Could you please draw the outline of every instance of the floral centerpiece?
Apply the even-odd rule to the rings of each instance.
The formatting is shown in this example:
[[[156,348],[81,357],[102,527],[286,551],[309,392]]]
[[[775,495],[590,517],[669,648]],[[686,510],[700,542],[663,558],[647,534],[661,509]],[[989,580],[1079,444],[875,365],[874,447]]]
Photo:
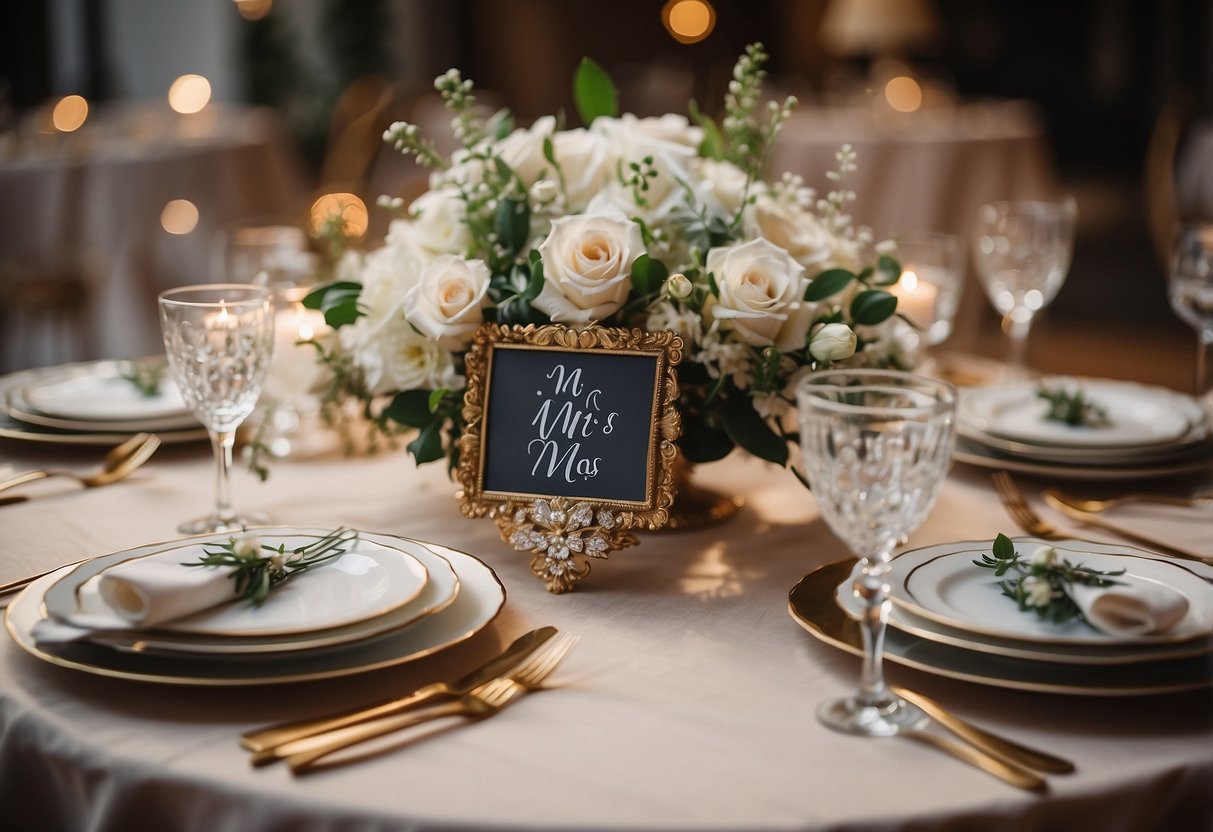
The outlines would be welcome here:
[[[383,138],[431,170],[430,190],[406,208],[399,199],[381,198],[380,205],[397,212],[383,247],[366,254],[348,251],[336,265],[336,281],[309,295],[307,305],[324,310],[337,335],[321,352],[343,391],[367,402],[367,412],[383,426],[403,425],[420,430],[408,447],[419,464],[445,457],[456,466],[462,429],[463,359],[477,326],[484,322],[519,325],[557,323],[577,328],[593,324],[675,331],[687,347],[679,371],[682,457],[695,464],[721,459],[735,448],[784,466],[796,437],[782,419],[793,407],[793,386],[802,375],[832,364],[910,367],[917,340],[909,324],[896,314],[896,297],[880,287],[897,282],[900,272],[887,244],[874,245],[869,232],[853,225],[845,207],[855,196],[845,185],[857,159],[848,146],[840,149],[828,192],[822,197],[794,176],[763,180],[764,161],[795,100],[762,102],[765,53],[756,43],[737,62],[719,123],[690,106],[690,114],[645,118],[619,114],[610,78],[592,61],[582,61],[573,83],[581,127],[547,115],[527,128],[514,128],[508,112],[478,118],[471,83],[453,69],[436,80],[461,148],[445,159],[414,125],[397,122]]]

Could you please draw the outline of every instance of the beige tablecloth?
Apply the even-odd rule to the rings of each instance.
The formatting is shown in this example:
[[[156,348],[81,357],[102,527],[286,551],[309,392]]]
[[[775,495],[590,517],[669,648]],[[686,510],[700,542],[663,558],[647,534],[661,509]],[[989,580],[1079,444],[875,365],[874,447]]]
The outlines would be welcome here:
[[[501,545],[491,522],[462,519],[441,466],[417,470],[404,454],[345,460],[277,463],[266,486],[241,473],[235,483],[238,504],[268,510],[282,523],[351,526],[436,540],[478,554],[496,569],[509,591],[505,611],[489,629],[465,644],[414,665],[328,682],[251,689],[193,690],[102,679],[41,664],[4,639],[0,647],[0,824],[15,830],[417,830],[501,828],[815,830],[1206,830],[1213,815],[1213,701],[1207,692],[1119,699],[1047,695],[990,688],[890,666],[890,679],[925,692],[984,725],[1074,759],[1078,773],[1051,778],[1049,794],[1024,794],[925,746],[896,739],[866,740],[834,733],[815,721],[814,707],[854,686],[858,660],[812,639],[787,614],[787,592],[808,569],[847,555],[791,474],[752,460],[732,459],[700,470],[700,481],[746,495],[748,507],[725,527],[646,537],[640,547],[615,555],[570,595],[550,596],[528,572],[528,558]],[[367,762],[295,780],[283,767],[250,769],[235,738],[254,726],[392,694],[464,671],[525,630],[545,623],[582,638],[553,681],[560,688],[530,696],[498,716]],[[44,483],[36,500],[0,509],[0,581],[94,554],[174,536],[174,523],[208,506],[211,466],[204,448],[166,448],[128,483],[86,492],[65,484]],[[957,467],[913,545],[990,537],[1012,528],[981,471]],[[12,463],[87,464],[76,457],[6,443],[0,457]]]
[[[0,157],[0,296],[13,280],[37,281],[49,276],[81,281],[86,295],[84,313],[55,315],[0,309],[0,371],[92,358],[129,358],[163,351],[156,309],[156,294],[166,288],[218,279],[215,262],[224,229],[235,223],[296,220],[302,206],[298,172],[281,124],[272,112],[213,105],[194,115],[180,116],[163,106],[135,105],[93,116],[77,134],[36,139],[11,158]],[[189,200],[197,210],[197,222],[188,233],[170,234],[162,225],[162,213],[170,200]]]

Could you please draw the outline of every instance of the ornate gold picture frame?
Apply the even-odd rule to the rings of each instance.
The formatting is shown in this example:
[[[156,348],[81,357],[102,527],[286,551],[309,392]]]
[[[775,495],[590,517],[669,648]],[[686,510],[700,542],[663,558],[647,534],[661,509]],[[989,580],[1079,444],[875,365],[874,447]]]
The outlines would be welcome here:
[[[531,571],[554,593],[567,592],[590,572],[589,560],[636,544],[633,528],[657,529],[667,524],[674,497],[674,464],[681,427],[675,366],[683,359],[683,340],[673,332],[591,326],[581,331],[556,324],[519,326],[484,324],[477,329],[465,361],[467,382],[458,468],[462,514],[471,518],[493,517],[504,540],[517,550],[532,553]]]

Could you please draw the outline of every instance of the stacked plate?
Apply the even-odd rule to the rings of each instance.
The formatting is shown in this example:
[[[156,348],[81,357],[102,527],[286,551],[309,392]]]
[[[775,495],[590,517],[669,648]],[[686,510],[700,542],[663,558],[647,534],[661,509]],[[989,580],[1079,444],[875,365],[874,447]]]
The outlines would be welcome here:
[[[1067,551],[1069,558],[1100,570],[1125,570],[1132,580],[1159,582],[1186,595],[1189,603],[1185,617],[1164,634],[1133,637],[1107,635],[1078,618],[1059,626],[1019,610],[1015,602],[1004,596],[992,571],[972,563],[990,550],[990,542],[957,542],[911,551],[894,558],[889,575],[892,603],[885,645],[886,659],[940,675],[1002,687],[1060,693],[1095,695],[1131,695],[1169,692],[1213,686],[1213,566],[1174,559],[1126,547],[1071,540],[1049,543]],[[791,615],[820,638],[852,652],[860,652],[857,620],[861,607],[851,588],[859,566],[847,560],[807,575],[790,594]],[[1029,551],[1045,542],[1028,538],[1016,538],[1018,551]]]
[[[1092,379],[1056,379],[961,389],[957,425],[959,437],[956,459],[973,464],[1027,473],[1086,479],[1162,476],[1207,468],[1213,458],[1209,420],[1196,399],[1164,388],[1110,380]],[[1107,421],[1096,425],[1072,425],[1045,418],[1050,404],[1036,392],[1041,385],[1077,390],[1106,413]]]
[[[11,636],[25,652],[53,664],[104,676],[173,684],[222,686],[276,683],[337,677],[409,662],[465,640],[489,625],[504,604],[505,590],[491,569],[475,557],[442,546],[386,535],[360,533],[357,542],[343,555],[300,574],[274,590],[260,608],[237,600],[149,630],[130,627],[101,601],[97,588],[101,574],[114,566],[140,560],[178,564],[196,562],[208,545],[228,542],[229,534],[212,534],[116,552],[62,568],[32,583],[8,608],[5,623]],[[291,550],[324,537],[328,530],[276,527],[257,530],[262,543]]]
[[[0,378],[0,437],[61,444],[100,445],[116,444],[135,432],[154,432],[167,444],[205,439],[207,435],[184,403],[175,384],[166,372],[154,392],[146,395],[126,377],[132,362],[106,360],[21,371]]]

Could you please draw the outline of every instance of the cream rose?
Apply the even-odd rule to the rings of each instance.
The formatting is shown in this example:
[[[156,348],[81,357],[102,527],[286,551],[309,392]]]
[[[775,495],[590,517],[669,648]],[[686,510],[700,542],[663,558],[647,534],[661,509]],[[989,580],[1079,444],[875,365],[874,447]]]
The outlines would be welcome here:
[[[706,262],[706,269],[714,275],[718,290],[717,301],[704,309],[708,317],[732,329],[738,339],[755,346],[773,345],[784,352],[803,348],[809,327],[815,315],[815,306],[802,300],[807,283],[804,268],[784,250],[765,239],[759,238],[742,244],[709,250]]]
[[[489,302],[487,295],[491,273],[481,260],[465,260],[453,255],[441,255],[428,264],[421,272],[419,282],[409,291],[404,300],[405,315],[410,323],[445,349],[459,351],[466,348],[476,327],[483,322],[483,309]]]
[[[608,184],[613,174],[613,167],[608,140],[600,134],[581,128],[556,133],[553,137],[553,153],[559,165],[567,202],[566,209],[570,212],[583,211],[598,192]]]
[[[497,154],[519,177],[527,187],[536,182],[545,168],[550,170],[551,166],[544,156],[543,149],[545,140],[553,137],[557,122],[553,116],[542,116],[530,128],[515,130],[499,142],[496,147]]]
[[[393,230],[401,237],[431,256],[442,254],[461,254],[469,247],[471,238],[466,225],[466,205],[456,189],[448,187],[426,192],[411,204],[409,210],[412,220],[400,226],[393,225]]]
[[[641,194],[646,204],[642,206],[635,204],[631,189],[620,186],[618,182],[611,182],[612,198],[616,205],[625,198],[631,205],[625,209],[629,215],[638,212],[650,221],[661,220],[683,204],[686,193],[680,182],[691,182],[691,167],[696,157],[696,147],[702,136],[702,130],[689,126],[684,117],[638,118],[629,113],[619,118],[599,118],[594,121],[590,131],[606,138],[612,150],[613,159],[610,165],[612,172],[618,166],[626,175],[630,175],[629,164],[641,164],[647,157],[657,175],[647,180],[648,189]]]
[[[703,158],[695,160],[693,170],[699,177],[697,191],[713,213],[726,216],[734,215],[741,208],[746,191],[747,174],[740,168],[729,162]]]
[[[629,292],[632,265],[645,251],[639,226],[620,213],[606,212],[567,216],[553,221],[551,231],[539,248],[543,263],[545,282],[541,293],[531,304],[550,316],[554,322],[583,324],[607,317],[621,307]]]
[[[746,208],[743,217],[744,228],[750,236],[763,237],[786,251],[805,268],[822,267],[835,256],[837,240],[818,221],[814,216],[797,205],[779,200],[767,195],[762,195],[754,203]]]

